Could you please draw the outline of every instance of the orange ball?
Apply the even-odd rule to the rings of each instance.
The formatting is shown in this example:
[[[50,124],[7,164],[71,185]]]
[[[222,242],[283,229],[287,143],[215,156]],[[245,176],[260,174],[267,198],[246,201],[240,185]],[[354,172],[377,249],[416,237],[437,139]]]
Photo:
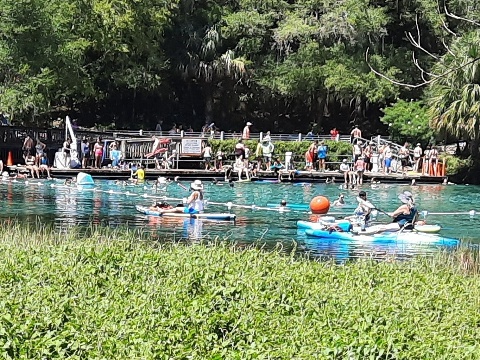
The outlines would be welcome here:
[[[323,196],[316,196],[311,200],[310,205],[310,210],[311,210],[313,214],[324,214],[328,213],[330,205],[329,199]]]

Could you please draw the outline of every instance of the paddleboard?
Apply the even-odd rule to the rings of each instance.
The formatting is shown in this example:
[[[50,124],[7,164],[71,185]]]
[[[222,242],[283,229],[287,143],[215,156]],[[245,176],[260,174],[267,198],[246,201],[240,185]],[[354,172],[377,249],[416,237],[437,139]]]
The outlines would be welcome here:
[[[235,214],[225,213],[200,213],[196,214],[178,213],[177,212],[171,213],[161,213],[157,211],[151,210],[149,207],[137,205],[136,210],[146,215],[168,217],[187,218],[202,219],[230,221],[235,220],[236,216]]]
[[[441,230],[441,226],[437,225],[415,225],[415,230],[419,232],[430,233],[437,233]]]

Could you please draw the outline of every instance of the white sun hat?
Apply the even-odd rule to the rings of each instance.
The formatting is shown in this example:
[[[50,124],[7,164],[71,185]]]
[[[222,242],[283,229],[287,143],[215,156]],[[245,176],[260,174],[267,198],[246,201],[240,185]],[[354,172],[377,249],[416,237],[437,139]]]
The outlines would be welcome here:
[[[250,122],[247,122],[246,125],[249,126],[254,125]]]
[[[194,190],[203,190],[203,184],[201,180],[196,180],[192,183],[191,184],[191,188]]]

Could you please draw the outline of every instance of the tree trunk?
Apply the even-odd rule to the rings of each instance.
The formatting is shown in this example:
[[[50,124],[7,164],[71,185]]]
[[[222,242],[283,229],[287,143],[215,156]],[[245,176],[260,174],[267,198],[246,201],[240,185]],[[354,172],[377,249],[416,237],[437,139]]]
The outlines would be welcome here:
[[[204,87],[205,107],[205,118],[206,122],[211,123],[213,122],[213,94],[212,87],[210,83],[205,83]]]
[[[315,118],[314,120],[317,125],[316,128],[317,126],[318,131],[321,131],[322,127],[322,123],[324,118],[325,112],[326,100],[324,95],[322,94],[317,94],[315,100],[315,110],[314,115],[315,113]],[[325,132],[329,129],[324,129],[324,133]]]
[[[480,139],[476,138],[478,139],[472,139],[472,141],[470,143],[470,151],[471,155],[474,160],[479,160],[479,153]]]

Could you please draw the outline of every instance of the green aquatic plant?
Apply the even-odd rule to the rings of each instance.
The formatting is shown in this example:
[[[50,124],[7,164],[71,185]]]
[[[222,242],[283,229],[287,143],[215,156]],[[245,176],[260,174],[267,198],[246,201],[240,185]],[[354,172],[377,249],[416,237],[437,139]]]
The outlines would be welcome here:
[[[3,260],[0,264],[0,357],[7,359],[30,358],[62,359],[66,358],[217,359],[346,359],[478,359],[480,278],[478,272],[478,251],[461,249],[452,253],[440,253],[432,257],[400,262],[357,261],[339,265],[284,253],[279,249],[267,252],[254,247],[240,248],[230,243],[217,241],[187,245],[174,242],[163,244],[149,240],[147,233],[91,227],[87,232],[79,229],[56,232],[42,227],[38,228],[15,225],[0,230],[0,250]]]

